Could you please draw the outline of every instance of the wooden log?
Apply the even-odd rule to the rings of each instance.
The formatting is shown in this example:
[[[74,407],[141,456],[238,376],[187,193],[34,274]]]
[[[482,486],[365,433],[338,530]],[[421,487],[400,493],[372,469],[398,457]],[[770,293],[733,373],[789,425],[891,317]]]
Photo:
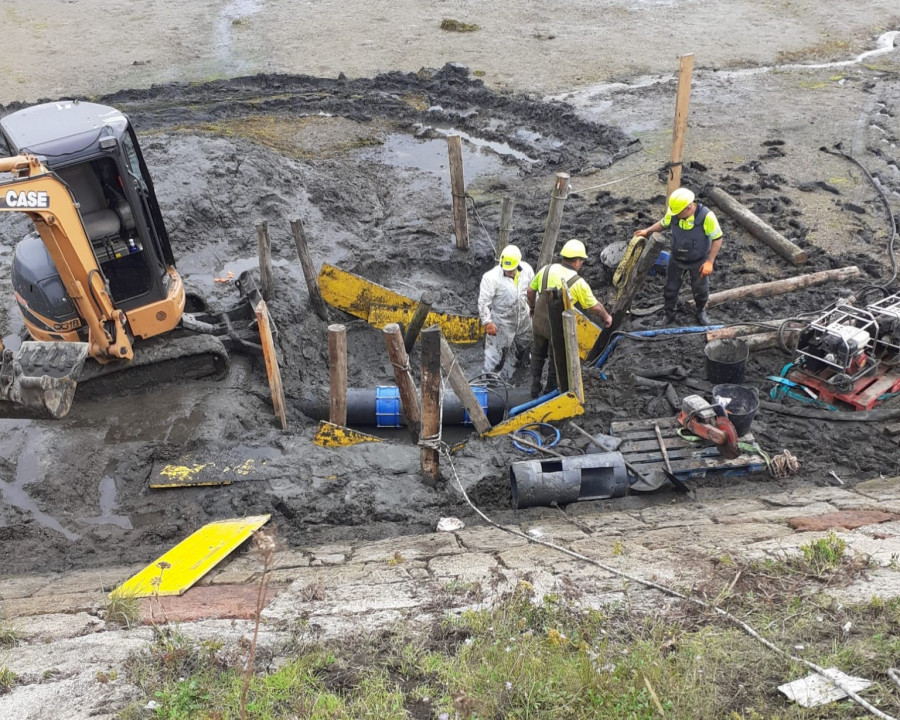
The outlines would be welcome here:
[[[318,277],[311,258],[307,240],[300,218],[290,221],[290,225],[309,293],[310,303],[317,315],[323,320],[328,321],[326,306],[321,294],[318,282]]]
[[[510,236],[514,203],[511,197],[504,196],[501,201],[499,236],[495,259],[499,261],[501,250],[510,243]]]
[[[621,294],[617,297],[611,310],[607,308],[612,317],[612,325],[608,328],[603,327],[593,347],[589,352],[585,362],[590,363],[598,358],[606,348],[612,338],[613,334],[626,318],[630,307],[647,277],[654,263],[660,252],[667,244],[666,240],[660,233],[653,233],[647,238],[641,255],[626,282]]]
[[[569,381],[565,334],[563,326],[562,314],[566,309],[563,297],[568,294],[552,288],[549,292],[548,310],[550,330],[550,360],[553,364],[558,388],[561,395],[569,391]]]
[[[708,307],[719,305],[736,300],[740,300],[752,297],[759,298],[780,295],[813,286],[829,282],[844,282],[858,277],[862,274],[857,266],[849,266],[844,268],[822,271],[769,282],[752,284],[713,293],[709,296]],[[693,299],[687,303],[693,307]]]
[[[407,353],[411,353],[417,339],[427,317],[436,299],[435,293],[428,291],[424,291],[421,295],[414,314],[404,335],[404,346]]]
[[[564,206],[568,194],[570,174],[561,172],[556,175],[557,181],[551,196],[551,200],[545,227],[538,263],[536,270],[544,267],[552,261],[557,240]]]
[[[469,245],[468,236],[465,189],[461,142],[460,135],[451,135],[447,137],[453,213],[457,249],[468,250]]]
[[[479,434],[483,434],[489,431],[492,427],[483,409],[479,403],[461,369],[448,342],[441,335],[441,364],[444,372],[452,389],[467,411],[474,427]]]
[[[667,198],[681,183],[683,151],[685,141],[694,61],[694,55],[692,53],[681,56],[680,61],[673,132],[673,139],[670,157],[671,162],[666,194]]]
[[[332,424],[346,427],[347,421],[347,348],[346,327],[341,324],[333,324],[328,327],[328,342],[330,377],[330,404],[329,419]]]
[[[568,389],[573,392],[580,403],[584,404],[584,389],[575,315],[575,310],[565,310],[562,314],[562,318],[566,352],[568,376]]]
[[[442,335],[439,327],[435,325],[422,331],[421,348],[422,376],[422,425],[421,440],[427,444],[421,447],[421,461],[422,475],[427,483],[433,485],[440,480],[439,452],[435,444],[439,441],[441,433],[442,409],[441,354],[441,343]]]
[[[264,221],[256,226],[258,241],[258,251],[260,278],[260,289],[263,299],[267,301],[271,300],[273,289],[273,272],[271,258],[271,241],[269,235],[267,221]]]
[[[258,326],[270,390],[272,397],[274,410],[283,430],[287,430],[284,393],[271,326],[266,304],[264,300],[260,300],[255,308]]]
[[[418,443],[420,435],[421,413],[416,386],[410,372],[408,356],[405,350],[399,324],[391,323],[385,326],[383,330],[388,355],[392,364],[403,410],[411,437],[414,443]]]
[[[706,190],[706,195],[720,208],[755,237],[763,242],[781,256],[795,265],[804,264],[808,259],[808,253],[793,243],[739,202],[722,189],[713,186]]]

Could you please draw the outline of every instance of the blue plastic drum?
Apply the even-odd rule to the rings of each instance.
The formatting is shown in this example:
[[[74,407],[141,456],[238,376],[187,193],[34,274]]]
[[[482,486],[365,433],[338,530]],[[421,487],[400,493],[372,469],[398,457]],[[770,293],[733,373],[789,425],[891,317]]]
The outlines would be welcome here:
[[[472,390],[479,404],[485,413],[487,415],[488,407],[488,390],[486,385],[481,386],[477,385],[472,385]],[[464,415],[463,424],[468,425],[472,424],[468,411],[465,411]]]
[[[401,406],[399,394],[399,388],[395,386],[376,386],[376,406],[375,411],[377,427],[401,427]]]

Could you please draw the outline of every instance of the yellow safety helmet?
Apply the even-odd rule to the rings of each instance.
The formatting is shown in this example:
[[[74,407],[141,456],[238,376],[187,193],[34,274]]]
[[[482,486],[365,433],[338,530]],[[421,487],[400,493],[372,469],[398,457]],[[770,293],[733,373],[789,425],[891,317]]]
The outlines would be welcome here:
[[[668,200],[669,211],[673,215],[677,215],[694,202],[695,194],[686,188],[678,188],[672,192]]]
[[[522,254],[520,250],[517,246],[510,244],[503,248],[500,255],[500,264],[503,270],[508,271],[516,269],[518,267],[522,257]]]
[[[581,240],[573,239],[566,242],[563,246],[560,252],[561,257],[569,259],[578,259],[576,258],[586,259],[587,257],[586,249],[584,244]]]

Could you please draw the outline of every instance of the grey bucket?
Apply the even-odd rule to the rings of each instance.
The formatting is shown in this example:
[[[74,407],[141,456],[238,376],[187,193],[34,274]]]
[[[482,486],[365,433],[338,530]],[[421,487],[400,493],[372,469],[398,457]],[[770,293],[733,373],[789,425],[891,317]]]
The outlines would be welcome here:
[[[746,342],[738,338],[726,338],[711,341],[705,346],[706,366],[707,379],[714,384],[740,384],[744,378],[749,352],[749,347]]]
[[[618,451],[555,459],[515,462],[510,469],[510,479],[512,495],[512,506],[518,509],[536,506],[548,506],[554,503],[562,505],[583,500],[596,500],[625,496],[628,486],[628,477],[623,456]]]
[[[720,384],[713,387],[713,398],[730,398],[730,402],[726,406],[726,414],[734,426],[738,436],[742,436],[749,432],[752,422],[759,407],[758,389],[754,387],[747,387],[736,384]]]

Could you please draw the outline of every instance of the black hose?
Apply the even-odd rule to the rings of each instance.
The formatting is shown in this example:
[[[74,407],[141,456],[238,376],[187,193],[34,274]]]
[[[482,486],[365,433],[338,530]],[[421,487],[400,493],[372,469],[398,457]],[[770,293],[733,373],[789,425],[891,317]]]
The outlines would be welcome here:
[[[864,294],[869,290],[875,288],[884,290],[894,282],[898,275],[898,270],[895,255],[895,243],[897,236],[897,226],[895,217],[886,194],[864,166],[857,160],[841,150],[841,143],[836,143],[833,150],[821,146],[820,151],[845,158],[859,167],[879,194],[887,212],[891,228],[891,234],[888,246],[888,251],[892,272],[891,278],[881,286],[874,285],[863,288],[860,292]]]

